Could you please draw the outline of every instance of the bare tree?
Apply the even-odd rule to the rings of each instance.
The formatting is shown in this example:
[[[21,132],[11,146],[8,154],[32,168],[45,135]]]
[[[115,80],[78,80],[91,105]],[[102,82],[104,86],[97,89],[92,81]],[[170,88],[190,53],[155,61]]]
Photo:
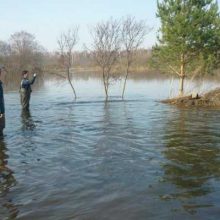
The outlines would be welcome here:
[[[11,53],[11,49],[10,45],[6,42],[2,41],[0,41],[0,62],[1,66],[5,68],[6,72],[7,71],[8,63],[9,65],[9,60]]]
[[[8,57],[11,53],[11,49],[10,45],[6,42],[2,41],[0,41],[0,57]]]
[[[79,28],[80,27],[76,26],[67,31],[62,33],[59,38],[57,42],[59,47],[60,52],[62,61],[64,66],[65,66],[68,81],[73,91],[75,99],[76,99],[76,92],[71,80],[72,78],[72,74],[70,70],[73,65],[73,52],[74,48],[78,41],[78,34]]]
[[[12,48],[15,53],[23,53],[27,51],[38,51],[39,47],[38,43],[36,41],[35,37],[31,34],[25,31],[21,31],[13,34],[10,39],[11,45]]]
[[[111,18],[108,21],[99,23],[95,25],[91,31],[91,35],[93,40],[92,49],[93,56],[97,65],[101,68],[102,72],[103,82],[105,91],[106,99],[108,98],[108,94],[111,76],[112,66],[116,63],[119,56],[120,47],[121,45],[120,22]]]
[[[7,71],[5,78],[5,84],[10,87],[18,86],[20,83],[20,77],[18,77],[18,73],[22,70],[27,69],[32,72],[36,72],[40,73],[38,83],[42,82],[43,78],[44,60],[44,56],[45,50],[37,41],[35,37],[31,34],[25,31],[19,31],[11,35],[9,41],[5,42],[0,42],[0,63],[2,63]]]
[[[151,29],[147,27],[144,20],[137,21],[135,17],[129,16],[125,17],[127,18],[122,19],[122,40],[123,50],[125,51],[126,67],[126,73],[124,82],[123,87],[122,98],[124,98],[124,96],[127,80],[129,73],[131,65],[134,61],[134,58],[135,54],[143,42],[144,38],[148,31]]]
[[[24,31],[13,33],[10,38],[11,54],[12,56],[14,61],[13,62],[16,67],[16,69],[20,71],[21,70],[27,68],[29,69],[31,66],[31,68],[35,67],[39,69],[40,68],[43,61],[43,60],[42,56],[45,51],[43,47],[39,45],[34,36],[34,35]]]

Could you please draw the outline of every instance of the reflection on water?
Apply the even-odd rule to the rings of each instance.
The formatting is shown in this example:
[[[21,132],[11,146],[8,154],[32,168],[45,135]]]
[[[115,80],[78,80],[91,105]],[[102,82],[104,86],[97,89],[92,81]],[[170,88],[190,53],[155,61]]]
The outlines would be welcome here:
[[[31,114],[29,110],[23,110],[21,114],[22,128],[24,130],[34,130],[36,126],[32,118]]]
[[[16,219],[17,213],[18,215],[18,210],[17,208],[7,196],[10,190],[10,188],[14,186],[16,182],[14,176],[13,177],[13,172],[7,165],[7,161],[8,157],[6,153],[7,149],[4,139],[2,138],[0,141],[0,217],[1,215],[3,219],[3,216],[7,216],[8,218],[6,219],[12,219],[10,220]]]
[[[170,118],[164,130],[165,134],[164,138],[166,147],[163,153],[167,161],[163,166],[164,172],[164,181],[172,183],[175,187],[170,193],[170,195],[161,198],[173,199],[181,201],[184,208],[188,211],[192,213],[196,212],[198,208],[215,206],[214,201],[203,201],[203,198],[208,194],[215,193],[215,189],[213,186],[211,179],[218,179],[220,176],[220,155],[219,134],[216,122],[219,118],[216,118],[215,115],[220,115],[218,111],[185,110],[181,109]]]
[[[220,115],[218,110],[181,109],[155,102],[158,96],[167,97],[169,85],[164,82],[149,81],[128,83],[127,99],[123,100],[116,95],[116,91],[111,91],[111,96],[109,102],[105,102],[102,85],[100,81],[75,82],[79,97],[76,102],[72,102],[72,94],[68,84],[51,82],[44,89],[33,92],[31,102],[31,112],[20,112],[19,94],[13,92],[6,94],[7,124],[5,131],[6,136],[1,145],[0,155],[2,167],[6,172],[0,175],[0,219],[15,219],[24,220],[35,219],[58,220],[83,219],[108,220],[183,219],[209,219],[210,215],[214,220],[219,218],[220,194],[220,131],[219,127]],[[9,168],[13,169],[13,174]]]

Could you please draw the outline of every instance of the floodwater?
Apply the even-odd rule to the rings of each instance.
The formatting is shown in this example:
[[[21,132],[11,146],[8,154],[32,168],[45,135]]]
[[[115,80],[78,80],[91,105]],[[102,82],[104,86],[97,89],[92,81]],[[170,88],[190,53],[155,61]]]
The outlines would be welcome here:
[[[121,87],[120,83],[112,87],[109,101],[105,103],[103,87],[100,81],[91,79],[87,81],[81,80],[76,81],[76,89],[78,93],[78,99],[74,102],[69,85],[64,82],[49,81],[45,83],[45,87],[33,90],[30,113],[23,114],[20,109],[18,92],[14,91],[5,93],[7,126],[4,139],[0,141],[0,219],[39,220],[102,220],[189,219],[220,219],[220,111],[213,109],[182,109],[156,102],[160,99],[167,98],[170,94],[170,80],[129,81],[125,100],[121,100],[119,96]],[[216,83],[207,83],[203,89],[218,85]]]

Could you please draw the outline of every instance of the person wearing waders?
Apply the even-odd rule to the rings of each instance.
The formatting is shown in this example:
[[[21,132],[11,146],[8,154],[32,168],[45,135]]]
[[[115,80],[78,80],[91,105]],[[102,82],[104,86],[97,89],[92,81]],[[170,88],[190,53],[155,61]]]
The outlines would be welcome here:
[[[20,93],[21,102],[22,110],[25,111],[29,111],[29,105],[31,96],[32,88],[31,90],[31,85],[33,85],[35,81],[36,78],[36,74],[34,74],[32,80],[29,80],[28,77],[29,72],[26,70],[25,69],[22,73],[23,78],[21,82]]]
[[[3,131],[5,127],[5,109],[4,100],[3,85],[1,79],[0,82],[0,137],[3,137]],[[0,78],[2,73],[2,68],[0,68]]]

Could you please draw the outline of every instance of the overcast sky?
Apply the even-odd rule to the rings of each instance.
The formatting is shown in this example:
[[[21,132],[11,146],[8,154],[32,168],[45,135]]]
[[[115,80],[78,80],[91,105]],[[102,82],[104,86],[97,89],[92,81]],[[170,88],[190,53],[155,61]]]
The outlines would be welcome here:
[[[147,25],[153,27],[153,31],[146,37],[146,41],[144,43],[144,47],[149,48],[155,43],[159,22],[156,18],[156,0],[20,0],[0,0],[0,28],[1,26],[0,35],[0,40],[8,40],[11,34],[17,31],[24,30],[33,34],[42,46],[43,45],[47,50],[53,51],[57,49],[57,39],[60,32],[64,31],[74,25],[80,25],[80,41],[77,49],[83,49],[83,44],[90,44],[90,38],[88,30],[88,27],[100,21],[105,20],[112,16],[114,18],[120,18],[127,15],[132,15],[139,19],[145,19]]]

